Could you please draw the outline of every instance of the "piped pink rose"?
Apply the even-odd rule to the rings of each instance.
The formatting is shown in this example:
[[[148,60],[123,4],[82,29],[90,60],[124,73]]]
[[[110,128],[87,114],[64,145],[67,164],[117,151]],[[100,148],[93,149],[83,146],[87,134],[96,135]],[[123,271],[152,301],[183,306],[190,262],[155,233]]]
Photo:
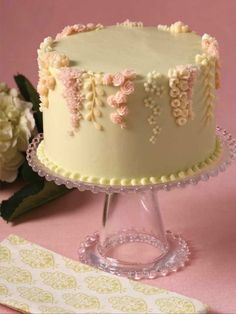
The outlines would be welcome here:
[[[136,78],[136,74],[134,70],[130,69],[124,69],[126,70],[122,71],[122,73],[125,77],[125,79],[130,79],[132,80]]]
[[[127,96],[125,94],[120,91],[118,91],[115,95],[115,99],[118,104],[126,103],[127,101]]]
[[[113,81],[113,75],[109,73],[108,73],[104,74],[104,75],[102,80],[104,85],[112,85]]]
[[[122,105],[117,109],[117,113],[121,116],[124,117],[128,115],[129,111],[127,106],[126,105]]]
[[[115,124],[117,124],[121,126],[123,128],[125,127],[125,123],[123,117],[117,113],[115,112],[113,113],[111,113],[110,116],[111,121]]]
[[[122,73],[118,72],[116,73],[115,73],[113,77],[113,81],[112,81],[114,86],[120,86],[124,83],[125,79],[124,75]]]
[[[129,95],[133,93],[134,91],[134,83],[132,81],[128,80],[121,86],[121,92],[126,95]]]
[[[119,105],[117,101],[116,100],[115,96],[114,95],[110,95],[107,99],[107,101],[108,105],[112,107],[113,108],[117,108]]]

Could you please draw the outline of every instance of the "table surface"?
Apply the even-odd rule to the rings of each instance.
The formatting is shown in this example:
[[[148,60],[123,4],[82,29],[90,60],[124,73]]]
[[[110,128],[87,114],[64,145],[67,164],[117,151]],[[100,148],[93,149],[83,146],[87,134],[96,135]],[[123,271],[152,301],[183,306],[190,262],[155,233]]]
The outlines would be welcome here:
[[[162,278],[145,282],[156,286],[169,289],[187,296],[196,298],[211,306],[212,313],[236,313],[236,270],[235,266],[236,256],[236,250],[235,246],[236,236],[235,184],[232,184],[232,180],[236,175],[236,163],[225,172],[207,182],[203,182],[193,187],[186,187],[185,189],[159,193],[162,215],[167,229],[181,233],[190,244],[192,253],[191,264],[181,271]],[[0,241],[11,233],[14,233],[40,245],[71,258],[77,259],[77,248],[86,235],[92,231],[98,230],[101,223],[102,209],[104,197],[102,194],[93,194],[88,191],[83,192],[73,191],[65,196],[30,212],[21,217],[13,224],[0,221]],[[1,191],[1,198],[6,198],[19,187],[19,182]],[[0,306],[0,313],[13,313],[13,311]]]
[[[0,60],[4,60],[1,65],[1,79],[13,85],[13,75],[17,72],[24,73],[36,85],[37,77],[36,50],[43,38],[56,33],[66,25],[75,23],[100,22],[107,25],[130,18],[132,20],[141,20],[147,25],[168,24],[178,20],[183,20],[199,33],[210,33],[220,41],[222,68],[222,86],[218,93],[217,120],[219,125],[226,127],[236,137],[235,76],[235,53],[236,41],[235,30],[236,0],[200,0],[196,1],[182,0],[175,1],[169,0],[122,0],[118,1],[102,0],[97,2],[90,0],[68,0],[65,5],[64,0],[33,1],[1,0],[0,19],[1,23],[0,32]],[[161,208],[166,227],[175,232],[179,232],[189,241],[192,251],[192,260],[190,265],[182,271],[164,278],[148,281],[150,284],[169,289],[196,298],[211,306],[211,313],[220,314],[236,313],[236,184],[236,161],[232,166],[225,172],[205,183],[203,182],[196,186],[169,192],[160,192],[160,198]],[[0,220],[0,240],[14,233],[40,245],[69,257],[77,259],[77,249],[79,244],[89,232],[99,229],[101,222],[103,199],[103,194],[95,195],[89,192],[74,191],[59,199],[32,211],[20,218],[13,224]],[[6,199],[19,187],[19,183],[15,183],[8,188],[0,191],[0,199]],[[13,311],[0,306],[0,313],[13,313]]]

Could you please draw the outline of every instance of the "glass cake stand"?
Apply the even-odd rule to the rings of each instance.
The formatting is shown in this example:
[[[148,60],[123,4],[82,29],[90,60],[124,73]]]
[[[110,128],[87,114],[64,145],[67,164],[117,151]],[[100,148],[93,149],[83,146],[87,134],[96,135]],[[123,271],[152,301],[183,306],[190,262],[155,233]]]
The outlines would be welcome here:
[[[85,263],[114,274],[121,275],[137,280],[145,278],[153,279],[159,276],[165,276],[171,272],[175,272],[186,265],[189,260],[190,252],[187,242],[180,235],[176,235],[169,231],[165,232],[158,203],[158,192],[162,190],[169,191],[175,188],[183,188],[189,185],[195,185],[201,181],[206,181],[211,177],[217,176],[220,172],[224,171],[236,156],[236,142],[229,132],[217,126],[216,133],[220,140],[222,145],[222,153],[220,158],[206,169],[201,170],[197,173],[186,178],[164,183],[153,184],[134,186],[114,186],[95,184],[83,182],[66,178],[51,171],[42,164],[37,157],[36,151],[39,144],[43,138],[43,134],[38,134],[29,146],[27,152],[27,160],[32,169],[42,177],[49,181],[53,181],[58,185],[64,184],[68,189],[75,188],[81,191],[89,190],[95,193],[101,192],[105,193],[105,199],[103,211],[102,227],[100,233],[96,232],[86,237],[85,241],[81,243],[78,251],[80,260]]]

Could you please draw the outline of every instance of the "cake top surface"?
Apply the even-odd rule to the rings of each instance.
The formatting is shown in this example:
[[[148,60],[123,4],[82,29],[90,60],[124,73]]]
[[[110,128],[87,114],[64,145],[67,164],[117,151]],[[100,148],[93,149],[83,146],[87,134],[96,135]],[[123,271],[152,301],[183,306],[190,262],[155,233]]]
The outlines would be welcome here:
[[[191,64],[195,62],[195,55],[202,53],[201,41],[201,37],[193,32],[189,32],[173,33],[153,27],[127,27],[119,25],[117,26],[110,26],[99,29],[93,31],[81,32],[62,38],[54,42],[53,50],[68,57],[70,61],[70,65],[77,68],[97,72],[113,73],[127,68],[134,69],[138,75],[144,76],[149,72],[156,69],[160,73],[167,74],[169,69],[181,64]]]

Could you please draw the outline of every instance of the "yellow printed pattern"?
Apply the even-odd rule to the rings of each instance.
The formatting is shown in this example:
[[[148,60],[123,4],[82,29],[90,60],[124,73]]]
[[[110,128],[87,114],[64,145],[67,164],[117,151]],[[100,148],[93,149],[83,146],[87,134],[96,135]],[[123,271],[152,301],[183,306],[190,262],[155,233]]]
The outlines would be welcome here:
[[[124,296],[120,297],[113,297],[109,298],[109,302],[111,303],[113,308],[118,311],[120,311],[126,313],[146,313],[148,308],[147,304],[146,304],[145,300],[144,300],[140,298],[136,298],[128,296]]]
[[[87,277],[85,280],[89,289],[96,291],[97,293],[106,294],[118,292],[120,292],[122,287],[119,279],[113,278],[106,276],[95,276],[93,277]]]
[[[45,272],[40,275],[43,281],[43,283],[52,287],[55,289],[68,289],[75,288],[77,285],[76,278],[74,277],[61,272],[55,272],[53,273]]]
[[[174,314],[178,313],[181,314],[187,314],[196,313],[195,308],[192,302],[178,298],[176,298],[172,297],[168,299],[166,298],[156,300],[156,304],[160,307],[161,313],[165,313]]]
[[[19,237],[15,235],[11,235],[8,237],[8,241],[13,245],[21,245],[29,243],[28,241]]]
[[[40,310],[42,314],[76,314],[73,312],[67,312],[69,311],[60,307],[54,306],[53,307],[47,306],[40,306],[39,309]]]
[[[0,262],[9,262],[11,257],[11,254],[9,249],[5,247],[1,246],[0,247]]]
[[[68,258],[63,258],[65,262],[65,266],[68,268],[72,269],[76,272],[89,272],[94,271],[94,268],[88,265],[82,264],[72,260]]]
[[[4,266],[0,266],[0,277],[10,283],[16,284],[20,283],[24,284],[29,283],[31,283],[32,279],[32,276],[30,272],[24,269],[23,269],[13,266],[8,267]]]
[[[177,314],[207,313],[207,308],[199,301],[159,288],[132,281],[126,278],[120,277],[106,273],[92,267],[62,256],[27,241],[15,235],[11,235],[0,243],[0,303],[24,313],[61,314],[87,314],[91,313],[108,314],[127,313],[164,314]]]
[[[96,309],[100,307],[100,303],[97,297],[93,297],[86,295],[82,293],[78,293],[76,294],[64,294],[63,297],[65,301],[65,303],[70,305],[76,308],[83,309]]]
[[[0,295],[7,295],[8,293],[8,291],[7,287],[1,284],[0,285]]]
[[[23,262],[29,265],[33,268],[49,268],[54,266],[54,262],[53,255],[43,250],[35,249],[31,250],[21,250],[20,253]]]
[[[166,290],[159,288],[146,285],[144,285],[138,282],[132,281],[130,279],[130,283],[134,290],[144,294],[147,295],[154,295],[162,293],[166,293]]]
[[[32,287],[20,287],[16,289],[19,291],[19,294],[21,297],[30,301],[42,303],[53,303],[53,295],[50,293],[39,288],[35,287],[31,288]]]
[[[24,313],[29,313],[29,306],[27,304],[19,302],[19,301],[11,299],[7,300],[5,303],[5,305],[8,305],[9,307],[18,309],[18,310],[23,312]]]

